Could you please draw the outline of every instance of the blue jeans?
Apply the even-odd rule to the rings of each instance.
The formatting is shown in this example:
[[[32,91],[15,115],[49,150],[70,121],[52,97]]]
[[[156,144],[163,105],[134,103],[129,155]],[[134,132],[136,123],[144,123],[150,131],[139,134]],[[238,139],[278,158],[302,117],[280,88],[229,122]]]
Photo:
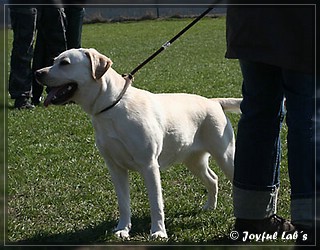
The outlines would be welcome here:
[[[277,197],[280,181],[279,177],[280,173],[281,148],[280,131],[285,115],[288,128],[287,142],[288,146],[288,169],[291,187],[291,198],[293,203],[297,200],[300,205],[306,201],[307,207],[311,209],[315,194],[315,151],[314,136],[315,92],[315,80],[313,75],[284,69],[276,66],[240,60],[241,71],[244,79],[242,88],[243,100],[241,107],[242,115],[238,125],[238,130],[236,144],[234,181],[234,210],[236,217],[250,219],[261,219],[276,213]],[[314,211],[310,211],[309,215],[297,215],[297,217],[310,217]],[[302,208],[298,207],[299,213]],[[286,101],[284,106],[284,96]]]

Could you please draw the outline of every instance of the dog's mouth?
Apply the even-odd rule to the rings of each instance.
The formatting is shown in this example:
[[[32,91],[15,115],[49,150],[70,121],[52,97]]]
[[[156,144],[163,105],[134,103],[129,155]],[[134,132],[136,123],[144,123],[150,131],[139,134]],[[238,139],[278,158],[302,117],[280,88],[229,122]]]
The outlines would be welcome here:
[[[50,104],[57,105],[61,105],[66,104],[69,100],[74,94],[77,89],[78,85],[76,84],[78,83],[73,82],[57,87],[52,87],[46,98],[44,102],[44,106],[46,107],[50,105]]]

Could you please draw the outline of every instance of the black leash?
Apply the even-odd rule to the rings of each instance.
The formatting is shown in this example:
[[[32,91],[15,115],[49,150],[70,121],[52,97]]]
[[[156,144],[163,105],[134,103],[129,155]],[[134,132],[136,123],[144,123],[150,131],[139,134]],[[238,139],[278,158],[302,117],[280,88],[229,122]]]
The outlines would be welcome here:
[[[204,12],[194,20],[187,26],[171,39],[161,46],[157,51],[144,61],[138,66],[133,70],[131,72],[128,76],[131,80],[132,79],[135,73],[139,70],[146,64],[149,62],[164,50],[167,48],[176,40],[188,30],[201,19],[210,12],[213,8],[214,7],[210,7]]]
[[[128,74],[124,74],[123,77],[124,77],[126,81],[125,85],[123,89],[117,98],[112,104],[101,111],[98,114],[102,113],[114,107],[121,99],[125,93],[130,84],[133,82],[134,74],[149,62],[159,54],[167,48],[176,40],[194,25],[206,15],[214,8],[210,7],[200,15],[182,30],[170,40],[163,44],[160,48],[144,61]]]

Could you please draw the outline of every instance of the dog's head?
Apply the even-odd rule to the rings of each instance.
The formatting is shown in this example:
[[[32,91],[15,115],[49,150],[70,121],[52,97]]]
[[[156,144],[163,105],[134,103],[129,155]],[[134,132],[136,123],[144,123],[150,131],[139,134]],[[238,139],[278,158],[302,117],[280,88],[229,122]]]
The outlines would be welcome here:
[[[41,84],[49,87],[50,91],[44,103],[45,107],[51,104],[57,105],[61,105],[75,100],[73,100],[79,90],[86,91],[86,85],[91,84],[100,80],[112,64],[112,61],[107,57],[101,54],[94,49],[71,49],[62,53],[57,57],[56,57],[52,66],[37,70],[35,73],[36,80]],[[92,90],[92,87],[88,86],[88,89]]]

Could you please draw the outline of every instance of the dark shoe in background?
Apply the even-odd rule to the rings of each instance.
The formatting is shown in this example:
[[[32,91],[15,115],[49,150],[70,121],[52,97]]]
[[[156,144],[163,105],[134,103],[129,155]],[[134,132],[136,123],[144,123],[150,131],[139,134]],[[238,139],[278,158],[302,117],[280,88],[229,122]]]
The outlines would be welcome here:
[[[15,99],[14,108],[19,109],[33,109],[35,106],[29,102],[29,99],[25,97],[20,97]]]

